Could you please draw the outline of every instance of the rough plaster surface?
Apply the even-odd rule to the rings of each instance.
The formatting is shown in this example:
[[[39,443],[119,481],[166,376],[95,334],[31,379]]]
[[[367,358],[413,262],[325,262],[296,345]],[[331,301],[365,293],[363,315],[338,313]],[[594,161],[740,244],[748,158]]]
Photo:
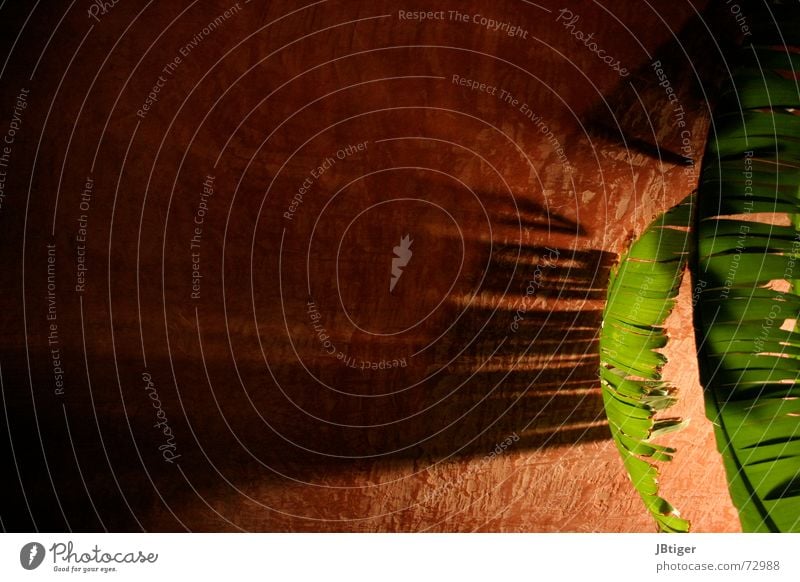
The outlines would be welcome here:
[[[470,24],[398,22],[398,2],[330,2],[298,12],[257,33],[256,29],[301,3],[252,3],[190,53],[144,118],[135,115],[166,62],[228,4],[214,1],[189,10],[159,39],[160,25],[176,17],[184,3],[159,2],[122,38],[138,7],[122,2],[94,28],[90,40],[69,63],[88,27],[85,13],[69,13],[39,64],[7,188],[15,192],[2,206],[1,357],[5,401],[22,479],[3,461],[11,482],[2,504],[4,527],[31,529],[23,487],[39,529],[342,531],[652,531],[653,526],[628,481],[605,426],[597,381],[597,338],[608,270],[633,234],[692,190],[692,174],[680,164],[681,130],[649,63],[663,61],[684,109],[690,157],[699,161],[709,120],[703,90],[713,91],[713,69],[694,7],[662,2],[655,13],[628,2],[571,3],[583,29],[624,62],[631,74],[623,79],[580,43],[550,14],[520,2],[445,2],[443,7],[520,23],[531,35],[523,41]],[[663,474],[664,492],[702,532],[737,530],[697,380],[689,308],[684,300],[671,322],[670,376],[681,389],[680,413],[693,419],[687,431],[667,438],[681,450]],[[30,21],[3,80],[3,112],[26,79],[60,13],[54,10]],[[47,243],[57,245],[58,326],[68,388],[62,397],[54,396],[45,302]],[[90,172],[94,181],[88,248],[89,277],[85,293],[73,292],[78,197]],[[192,300],[190,240],[203,182],[210,173],[216,177],[202,234],[202,298]],[[178,463],[165,463],[143,372],[153,381],[181,454]],[[373,362],[405,359],[406,366],[377,370],[353,369],[329,354],[309,312],[309,289],[327,335],[341,353]],[[340,149],[364,141],[369,146],[336,163],[316,180],[291,221],[283,217],[294,193],[313,170]],[[414,255],[393,293],[387,293],[393,248],[404,234],[412,234]],[[521,100],[516,106],[452,82],[453,75],[491,83]],[[5,52],[25,15],[20,7],[0,25]],[[521,102],[542,118],[547,131],[520,111]],[[328,28],[283,50],[279,48],[306,33]],[[556,146],[563,147],[573,171],[561,165]],[[237,82],[237,77],[272,51],[276,52]],[[84,105],[88,84],[109,56]],[[485,460],[510,435],[510,448]],[[386,13],[392,17],[339,24]],[[59,203],[51,237],[56,191]],[[24,296],[27,328],[20,316]]]

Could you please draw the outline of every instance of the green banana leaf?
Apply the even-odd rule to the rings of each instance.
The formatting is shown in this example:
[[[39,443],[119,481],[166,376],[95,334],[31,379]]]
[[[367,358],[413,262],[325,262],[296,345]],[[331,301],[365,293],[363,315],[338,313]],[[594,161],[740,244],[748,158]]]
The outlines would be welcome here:
[[[604,405],[612,436],[634,486],[655,519],[658,529],[665,532],[687,532],[689,524],[672,505],[658,495],[658,468],[649,461],[667,461],[671,459],[674,449],[653,443],[661,434],[681,428],[683,422],[675,418],[656,418],[657,414],[675,403],[675,388],[662,380],[661,371],[667,360],[659,350],[667,344],[667,337],[663,325],[674,306],[687,261],[689,227],[694,199],[690,196],[681,204],[655,220],[621,258],[619,264],[611,273],[600,338],[600,377]]]
[[[800,107],[797,79],[782,73],[798,69],[800,54],[773,47],[766,29],[757,34],[762,46],[747,46],[715,113],[715,133],[710,136],[699,186],[695,235],[697,253],[692,263],[695,288],[702,288],[695,309],[695,330],[699,348],[700,378],[705,390],[707,415],[714,425],[718,447],[725,464],[731,494],[745,532],[800,532],[800,334],[794,330],[800,311],[795,281],[800,278],[800,238],[796,229],[800,187],[800,118],[793,109]]]

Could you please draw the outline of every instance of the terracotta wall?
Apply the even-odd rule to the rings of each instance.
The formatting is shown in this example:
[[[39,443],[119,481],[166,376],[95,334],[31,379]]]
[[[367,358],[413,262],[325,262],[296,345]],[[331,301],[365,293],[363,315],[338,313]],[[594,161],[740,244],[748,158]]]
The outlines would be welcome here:
[[[605,423],[596,375],[598,333],[608,270],[626,242],[652,218],[692,191],[696,172],[684,162],[702,155],[717,74],[718,49],[736,30],[728,14],[706,11],[706,3],[554,2],[395,2],[202,1],[120,2],[112,7],[5,4],[0,11],[2,71],[1,131],[10,126],[20,91],[28,90],[12,149],[0,215],[0,297],[4,472],[2,524],[5,529],[355,531],[651,531],[653,526],[627,480]],[[685,301],[672,319],[671,376],[682,389],[681,412],[693,419],[689,429],[668,439],[681,450],[662,477],[666,494],[702,532],[738,529],[697,382],[689,308]],[[411,255],[391,292],[393,248],[409,235]],[[407,12],[438,10],[443,18],[414,22]]]

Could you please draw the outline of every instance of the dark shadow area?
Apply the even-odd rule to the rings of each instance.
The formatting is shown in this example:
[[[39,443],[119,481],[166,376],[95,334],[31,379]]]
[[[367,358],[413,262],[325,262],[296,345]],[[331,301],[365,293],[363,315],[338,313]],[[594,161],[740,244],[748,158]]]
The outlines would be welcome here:
[[[591,137],[600,141],[627,147],[631,155],[638,153],[668,165],[686,166],[698,161],[704,152],[684,149],[685,130],[689,130],[689,136],[698,129],[705,132],[705,126],[695,126],[696,122],[709,118],[725,71],[723,59],[730,57],[736,46],[735,32],[730,26],[732,18],[715,3],[711,3],[698,15],[692,16],[681,30],[675,32],[671,40],[655,49],[649,63],[632,72],[629,78],[620,82],[613,91],[605,96],[606,103],[598,102],[583,121]]]
[[[529,197],[517,196],[512,201],[507,193],[501,196],[495,193],[483,191],[477,194],[485,205],[492,209],[492,218],[500,224],[512,228],[517,227],[528,231],[532,229],[537,232],[551,234],[563,234],[577,236],[586,236],[586,231],[577,222],[558,213]]]
[[[15,462],[39,530],[134,531],[144,527],[180,531],[183,527],[167,508],[191,505],[205,516],[192,518],[192,528],[227,529],[231,527],[203,503],[209,492],[230,488],[225,479],[243,488],[291,485],[292,481],[321,484],[333,476],[365,476],[381,468],[400,467],[406,472],[457,459],[486,457],[502,442],[513,435],[515,449],[535,449],[609,438],[597,378],[600,310],[613,255],[607,252],[525,244],[492,245],[480,242],[489,265],[479,289],[465,307],[446,304],[442,308],[459,315],[447,333],[447,346],[435,345],[420,358],[429,362],[417,377],[405,376],[398,370],[385,372],[380,391],[394,394],[373,398],[344,395],[325,388],[297,363],[272,362],[268,370],[250,339],[250,355],[233,364],[221,336],[204,347],[205,363],[174,350],[172,363],[155,353],[150,356],[147,369],[158,387],[158,398],[175,439],[177,459],[167,463],[158,448],[167,443],[154,405],[141,380],[141,362],[122,355],[137,353],[139,346],[118,336],[116,347],[122,388],[117,386],[117,369],[104,353],[101,338],[90,338],[88,358],[92,387],[80,368],[70,368],[70,394],[63,400],[40,390],[50,382],[47,351],[33,348],[35,417],[24,368],[24,354],[5,354],[4,382],[6,402],[1,431],[14,437]],[[525,233],[551,234],[553,223],[575,232],[581,228],[556,214],[546,215],[536,203],[517,201],[526,210]],[[12,497],[21,501],[3,510],[3,527],[9,530],[34,529],[20,489]],[[341,362],[319,356],[309,371],[342,375]],[[501,198],[480,194],[491,216],[506,214]],[[65,346],[63,356],[71,362],[82,361],[81,346]],[[6,477],[9,492],[18,487],[16,473]],[[197,333],[192,324],[177,332],[188,337]],[[267,354],[284,347],[267,342]],[[171,380],[173,368],[178,375],[178,391]],[[158,514],[157,527],[147,520]],[[65,454],[65,442],[75,448]]]
[[[153,528],[180,531],[184,528],[167,508],[193,507],[192,529],[231,529],[203,500],[223,488],[237,495],[225,479],[243,489],[291,486],[291,482],[323,484],[336,475],[355,480],[391,466],[407,472],[441,462],[489,456],[497,445],[513,435],[515,449],[535,449],[609,438],[597,378],[600,310],[582,303],[600,298],[614,256],[605,252],[522,246],[515,274],[503,248],[493,262],[480,292],[450,335],[472,339],[451,365],[441,368],[418,386],[381,398],[357,398],[326,391],[296,365],[273,373],[294,379],[292,386],[276,386],[258,362],[240,362],[238,366],[249,392],[242,391],[231,363],[208,349],[206,365],[214,387],[210,389],[199,361],[176,357],[172,363],[179,375],[179,394],[171,384],[169,362],[159,357],[149,363],[149,372],[158,379],[160,400],[176,437],[179,460],[165,463],[158,449],[166,440],[153,425],[159,421],[134,372],[139,363],[122,361],[124,413],[112,366],[90,357],[93,394],[76,369],[69,401],[65,408],[49,395],[37,395],[38,431],[24,387],[28,381],[15,365],[4,374],[4,386],[14,388],[14,397],[6,393],[6,409],[15,441],[16,463],[40,531],[98,531],[105,527],[125,531]],[[24,502],[5,508],[2,526],[9,530],[34,529]],[[312,419],[309,414],[344,424],[362,424],[370,428],[348,428]],[[47,352],[32,352],[32,362],[46,361]],[[6,476],[8,490],[14,489],[17,479],[14,474]],[[73,443],[75,454],[64,455],[64,443]],[[45,468],[40,448],[47,451],[49,467]]]

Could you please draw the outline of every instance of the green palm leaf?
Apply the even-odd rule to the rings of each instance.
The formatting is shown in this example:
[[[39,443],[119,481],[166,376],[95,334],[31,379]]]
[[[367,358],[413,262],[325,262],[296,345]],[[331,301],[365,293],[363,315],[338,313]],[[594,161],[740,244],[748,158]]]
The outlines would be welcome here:
[[[661,434],[681,427],[682,421],[674,418],[656,419],[657,413],[675,403],[674,388],[662,379],[661,371],[667,359],[658,350],[668,342],[663,325],[673,308],[686,264],[689,226],[693,203],[692,197],[654,221],[624,255],[610,277],[608,299],[604,312],[600,343],[600,378],[605,409],[612,435],[632,482],[662,532],[688,532],[689,523],[681,518],[674,507],[658,495],[658,469],[648,460],[663,461],[670,460],[675,450],[652,442]]]
[[[692,269],[697,287],[703,287],[695,311],[695,325],[699,349],[701,381],[705,388],[707,417],[714,423],[718,447],[723,457],[731,493],[745,531],[800,532],[800,344],[800,334],[793,330],[800,311],[800,298],[793,292],[795,279],[800,277],[800,239],[795,228],[800,180],[800,119],[791,108],[800,106],[797,81],[781,73],[798,67],[800,56],[766,46],[744,48],[743,66],[737,69],[715,115],[716,134],[709,141],[700,183],[696,233],[698,253]],[[758,213],[783,213],[783,221]]]

